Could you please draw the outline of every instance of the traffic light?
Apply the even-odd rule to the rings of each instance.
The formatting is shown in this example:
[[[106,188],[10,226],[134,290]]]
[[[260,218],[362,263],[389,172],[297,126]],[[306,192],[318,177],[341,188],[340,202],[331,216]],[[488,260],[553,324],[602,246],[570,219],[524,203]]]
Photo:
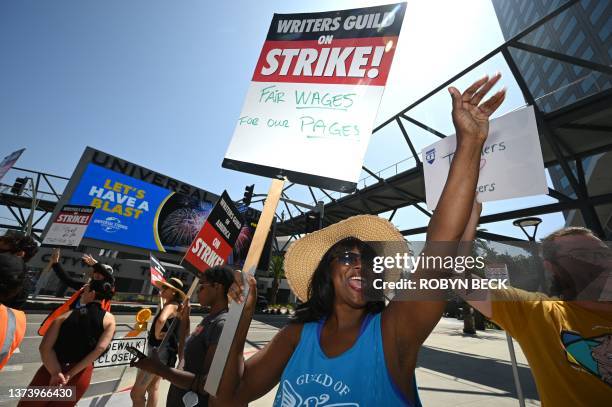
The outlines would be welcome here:
[[[311,211],[306,214],[305,223],[306,223],[305,228],[305,233],[310,233],[319,230],[320,226],[320,213],[316,211]]]
[[[245,206],[249,206],[250,205],[254,190],[254,184],[245,187],[244,195],[243,199],[243,203]]]
[[[27,183],[27,178],[16,178],[16,179],[10,191],[12,194],[16,195],[20,195],[23,193]]]

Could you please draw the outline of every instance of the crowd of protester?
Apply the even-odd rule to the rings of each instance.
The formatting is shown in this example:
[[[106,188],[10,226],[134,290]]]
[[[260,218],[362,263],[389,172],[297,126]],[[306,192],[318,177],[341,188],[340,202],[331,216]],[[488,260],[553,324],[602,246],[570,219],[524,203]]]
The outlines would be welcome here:
[[[183,281],[173,277],[158,285],[162,302],[148,331],[148,354],[133,361],[138,370],[130,395],[134,406],[156,406],[164,399],[167,406],[246,405],[278,386],[274,406],[322,405],[421,406],[415,371],[420,348],[442,316],[446,304],[443,296],[411,301],[368,300],[364,297],[362,271],[370,267],[377,253],[368,241],[406,243],[402,235],[390,222],[374,215],[358,215],[307,235],[290,246],[285,258],[285,277],[301,303],[294,317],[268,344],[245,362],[243,355],[247,333],[256,306],[257,288],[254,277],[221,265],[202,272],[197,293],[198,303],[210,311],[190,333],[190,307]],[[612,268],[611,250],[587,228],[564,228],[543,239],[543,266],[553,276],[559,296],[555,298],[514,288],[475,299],[463,293],[469,304],[506,330],[519,342],[530,365],[543,406],[606,405],[612,398],[612,304],[582,297],[575,283],[596,261],[600,270]],[[56,248],[51,255],[50,268],[75,293],[45,319],[38,331],[42,338],[40,352],[42,364],[29,385],[75,386],[77,402],[89,387],[95,360],[106,351],[115,333],[115,319],[110,310],[115,288],[114,269],[85,254],[83,261],[92,269],[85,284],[68,276],[59,263],[60,252]],[[457,137],[457,149],[438,205],[429,223],[424,254],[447,256],[451,246],[434,243],[474,241],[482,207],[475,199],[481,151],[488,134],[489,118],[505,100],[503,90],[484,100],[501,75],[483,78],[462,92],[451,86],[452,117]],[[26,265],[39,247],[32,238],[15,232],[0,238],[0,368],[5,365],[25,335],[26,316],[21,310],[27,297]],[[216,397],[210,397],[203,389],[231,302],[244,302],[244,309]],[[166,396],[158,394],[162,378],[172,383]],[[241,297],[245,282],[250,288],[247,298]],[[23,400],[20,406],[44,404]],[[436,270],[421,270],[423,279]]]

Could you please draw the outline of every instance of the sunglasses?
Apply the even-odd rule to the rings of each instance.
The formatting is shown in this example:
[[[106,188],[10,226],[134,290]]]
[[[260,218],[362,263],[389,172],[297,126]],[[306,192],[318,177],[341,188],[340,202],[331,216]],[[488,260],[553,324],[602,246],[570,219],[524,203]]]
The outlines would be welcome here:
[[[337,256],[336,259],[342,264],[346,266],[351,266],[353,267],[361,263],[361,254],[347,251]]]

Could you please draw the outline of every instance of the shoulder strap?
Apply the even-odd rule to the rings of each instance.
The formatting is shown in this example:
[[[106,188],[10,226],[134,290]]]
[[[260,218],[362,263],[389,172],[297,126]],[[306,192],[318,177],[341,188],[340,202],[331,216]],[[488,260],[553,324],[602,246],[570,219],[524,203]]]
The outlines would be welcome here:
[[[65,302],[49,314],[41,324],[38,330],[38,335],[44,336],[48,330],[55,319],[62,315],[66,312],[70,310],[70,306],[76,301],[83,292],[83,287],[77,291]]]

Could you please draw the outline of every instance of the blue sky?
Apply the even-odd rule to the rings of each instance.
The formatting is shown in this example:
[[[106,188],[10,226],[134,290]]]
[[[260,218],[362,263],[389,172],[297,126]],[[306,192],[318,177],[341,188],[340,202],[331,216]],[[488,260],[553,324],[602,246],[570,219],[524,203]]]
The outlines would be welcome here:
[[[321,11],[388,3],[377,1],[250,1],[223,2],[184,0],[177,2],[150,0],[127,1],[109,0],[102,2],[70,0],[39,1],[12,0],[0,2],[0,117],[1,157],[24,146],[27,150],[16,165],[69,177],[85,147],[91,146],[216,193],[226,188],[234,199],[241,199],[245,185],[255,183],[255,193],[265,193],[269,185],[268,179],[221,168],[221,163],[231,136],[273,13]],[[409,2],[394,62],[376,122],[381,122],[504,42],[490,0],[475,0],[468,2],[417,0]],[[385,131],[373,136],[365,160],[366,167],[378,171],[400,162],[400,171],[411,165],[409,149],[399,131]],[[445,90],[411,112],[412,116],[444,132],[453,133],[450,118],[450,99]],[[502,72],[509,97],[498,113],[502,114],[525,104],[501,57],[496,57],[456,83],[461,89],[484,73]],[[549,197],[532,197],[486,204],[484,214],[553,202]],[[425,225],[426,218],[411,207],[399,211],[393,220],[401,229]],[[545,216],[538,237],[563,226],[563,217],[559,214]],[[419,149],[437,140],[417,128],[406,125]],[[520,237],[521,233],[509,221],[485,226],[490,231]],[[311,203],[312,199],[306,187],[296,186],[288,191],[291,198]],[[386,177],[396,171],[392,168],[383,173]],[[9,173],[5,182],[13,181]]]

